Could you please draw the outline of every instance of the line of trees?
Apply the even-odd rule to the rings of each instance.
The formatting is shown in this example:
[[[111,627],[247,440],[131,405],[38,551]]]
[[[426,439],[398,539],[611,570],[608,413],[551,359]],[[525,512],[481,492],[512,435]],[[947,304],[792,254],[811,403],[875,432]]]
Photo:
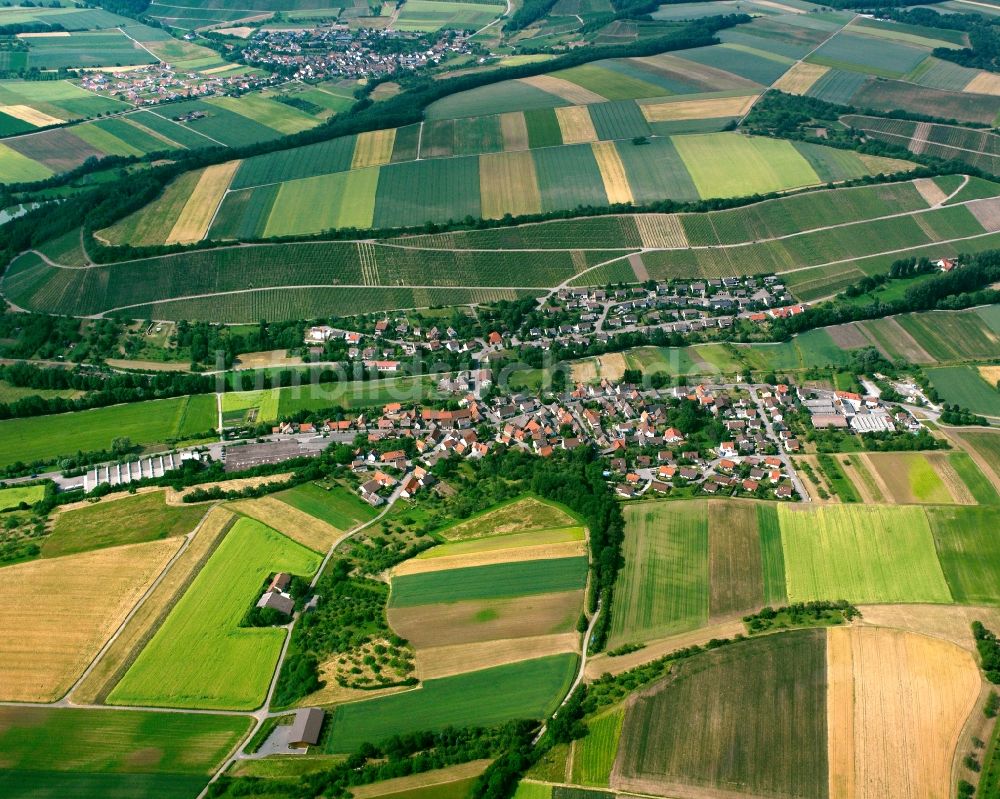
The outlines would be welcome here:
[[[17,387],[43,390],[72,391],[86,392],[83,396],[73,399],[59,397],[46,399],[36,395],[22,398],[11,403],[0,403],[0,419],[77,411],[117,404],[193,394],[214,392],[214,381],[208,377],[177,372],[148,374],[88,371],[40,367],[30,363],[18,362],[10,365],[0,365],[0,380]]]

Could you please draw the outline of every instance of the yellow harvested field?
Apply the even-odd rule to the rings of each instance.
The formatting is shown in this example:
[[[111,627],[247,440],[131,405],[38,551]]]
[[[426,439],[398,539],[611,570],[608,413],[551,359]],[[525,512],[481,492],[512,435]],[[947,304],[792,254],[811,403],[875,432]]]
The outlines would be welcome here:
[[[599,375],[602,379],[606,379],[616,381],[621,379],[628,366],[624,354],[620,353],[611,353],[597,357],[597,366]]]
[[[856,796],[855,784],[854,677],[852,637],[850,628],[833,627],[827,630],[826,666],[827,670],[827,730],[829,771],[828,775],[829,795],[832,799],[845,799]]]
[[[951,771],[959,736],[980,695],[982,680],[972,654],[950,643],[920,634],[867,626],[828,629],[828,668],[832,677],[828,699],[830,799],[940,799],[952,794]],[[848,686],[846,674],[848,667],[854,675]]]
[[[534,530],[529,532],[498,535],[475,539],[469,539],[440,545],[423,551],[417,555],[417,559],[435,559],[498,550],[506,550],[569,542],[585,542],[585,528],[576,526]]]
[[[519,79],[523,83],[554,95],[575,104],[582,105],[605,102],[606,98],[567,80],[549,75],[540,75]]]
[[[947,194],[930,178],[921,178],[913,181],[914,188],[916,188],[925,201],[931,206],[939,205],[947,198]]]
[[[795,64],[774,84],[774,88],[790,94],[803,95],[822,77],[829,71],[829,67],[810,63],[802,61]]]
[[[526,497],[438,531],[446,540],[453,541],[503,534],[576,525],[576,520],[559,508],[533,497]]]
[[[390,779],[373,784],[351,787],[351,795],[356,799],[373,799],[378,796],[390,799],[395,795],[469,779],[476,777],[483,773],[492,761],[484,759],[404,777]],[[422,792],[423,796],[431,794]]]
[[[874,173],[893,174],[900,172],[905,172],[912,171],[915,166],[912,162],[899,159],[889,158],[878,156],[874,156],[863,153],[858,153],[857,156],[868,169]]]
[[[510,151],[525,150],[529,148],[529,142],[526,122],[523,112],[517,111],[500,114],[500,124],[504,151]]]
[[[542,634],[554,635],[573,631],[583,606],[584,591],[578,590],[498,600],[475,600],[388,609],[387,616],[391,627],[417,649],[517,638],[532,637]]]
[[[989,72],[981,72],[964,87],[963,92],[1000,96],[1000,75]]]
[[[571,377],[574,382],[595,382],[601,379],[620,380],[628,366],[623,353],[611,353],[573,362],[571,366]]]
[[[165,618],[237,517],[232,513],[220,507],[212,510],[202,521],[186,549],[180,554],[167,573],[147,599],[127,623],[118,637],[90,673],[73,694],[73,700],[79,703],[98,703],[103,701],[137,656],[154,631]]]
[[[381,166],[390,162],[396,133],[395,127],[389,129],[358,133],[352,160],[351,169],[357,169],[372,166]]]
[[[572,144],[598,141],[598,135],[590,115],[589,109],[585,106],[570,106],[566,107],[556,107],[555,112],[564,144]]]
[[[616,675],[658,659],[673,652],[692,646],[705,644],[713,639],[724,639],[746,634],[746,628],[740,619],[733,619],[650,642],[640,650],[616,657],[612,657],[604,653],[588,658],[585,675],[588,680],[596,680],[606,673]]]
[[[200,74],[205,75],[213,75],[233,71],[240,69],[240,65],[238,64],[227,63],[223,65],[200,71]]]
[[[648,122],[706,119],[741,116],[747,112],[756,100],[758,95],[741,97],[713,98],[698,100],[641,104],[642,112]]]
[[[925,455],[928,461],[947,489],[956,504],[963,504],[970,505],[977,504],[975,499],[968,487],[952,465],[947,453],[938,452]]]
[[[596,142],[591,145],[602,179],[609,204],[622,203],[631,203],[634,199],[621,158],[613,142]]]
[[[257,29],[247,26],[237,26],[239,27],[219,28],[214,29],[214,33],[242,38],[249,38]]]
[[[479,159],[480,173],[481,212],[483,217],[498,219],[509,213],[515,216],[539,213],[541,209],[541,196],[533,157],[529,150],[481,155]]]
[[[1000,608],[991,608],[948,605],[902,604],[898,605],[868,605],[858,606],[862,614],[862,623],[878,627],[890,627],[913,632],[917,632],[953,643],[972,653],[977,652],[971,630],[972,621],[978,620],[991,629],[1000,629]]]
[[[644,248],[688,248],[688,240],[679,216],[675,214],[638,214],[634,217]]]
[[[620,353],[611,353],[597,357],[598,370],[600,378],[615,381],[620,380],[628,367],[624,354]]]
[[[311,707],[319,705],[332,705],[380,697],[386,695],[413,690],[412,686],[396,686],[389,688],[368,690],[341,686],[335,678],[341,669],[339,665],[341,654],[335,654],[326,661],[320,664],[318,669],[320,680],[326,684],[318,690],[296,701],[293,707]]]
[[[319,553],[324,553],[343,536],[344,532],[326,522],[281,501],[270,495],[258,498],[236,501],[225,506],[246,516],[253,518],[278,531],[295,541]]]
[[[289,366],[302,364],[302,356],[288,356],[287,349],[242,353],[237,358],[233,368],[248,369],[254,369]]]
[[[522,547],[497,549],[426,559],[411,559],[400,564],[392,573],[396,576],[400,576],[488,565],[534,560],[555,559],[587,555],[586,541],[567,541],[566,542]]]
[[[586,383],[597,382],[598,378],[598,359],[595,357],[575,361],[571,363],[571,379],[573,383]]]
[[[807,13],[803,9],[791,6],[770,0],[754,0],[754,4],[760,6],[772,8],[784,13],[799,14]]]
[[[59,118],[45,113],[30,106],[24,105],[0,105],[0,112],[16,118],[38,127],[60,124],[66,121]]]
[[[54,31],[50,32],[39,32],[19,33],[15,36],[20,39],[45,38],[70,37],[70,32],[66,31]],[[129,67],[129,69],[133,69],[136,67]]]
[[[240,159],[206,167],[202,172],[194,189],[181,211],[166,240],[167,244],[179,243],[183,244],[198,242],[204,238],[240,164]]]
[[[40,560],[4,568],[0,596],[4,609],[0,622],[0,661],[4,674],[0,684],[0,699],[35,702],[55,701],[66,692],[124,620],[182,544],[181,538],[104,549],[53,559]]]
[[[514,639],[485,641],[421,649],[417,649],[415,675],[421,680],[434,679],[557,654],[578,652],[581,637],[578,632],[555,635],[534,636]]]
[[[1000,382],[1000,366],[994,365],[988,366],[979,366],[978,369],[979,373],[983,380],[984,380],[992,386],[997,386]]]

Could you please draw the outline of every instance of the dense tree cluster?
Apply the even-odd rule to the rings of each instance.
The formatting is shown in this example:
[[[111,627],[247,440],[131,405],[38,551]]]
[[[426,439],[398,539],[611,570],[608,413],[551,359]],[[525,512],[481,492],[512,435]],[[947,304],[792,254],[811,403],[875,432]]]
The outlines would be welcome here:
[[[989,287],[1000,280],[1000,250],[991,250],[962,258],[963,264],[960,268],[930,278],[910,286],[901,298],[885,301],[874,300],[870,303],[831,302],[807,309],[804,313],[773,321],[772,330],[777,340],[784,340],[791,336],[811,329],[855,321],[878,318],[908,312],[938,309],[956,310],[982,304],[1000,302],[1000,291]]]
[[[389,626],[385,614],[389,588],[385,582],[354,574],[349,560],[339,559],[331,562],[315,587],[320,600],[315,609],[301,616],[295,628],[289,655],[281,672],[274,701],[277,706],[286,706],[320,687],[318,672],[319,658],[356,649],[376,638],[386,639],[394,646],[404,646],[406,642],[395,634]],[[408,678],[405,683],[414,684],[416,679]]]
[[[87,392],[82,396],[74,399],[58,398],[43,399],[39,396],[28,396],[10,403],[0,403],[0,419],[77,411],[116,404],[193,394],[214,392],[214,381],[209,377],[173,372],[145,374],[86,370],[72,370],[40,367],[26,362],[18,362],[10,365],[0,365],[0,379],[17,387],[44,390],[70,390]]]
[[[972,631],[981,660],[981,666],[988,680],[995,684],[1000,684],[1000,645],[995,634],[978,621],[973,621],[972,626]]]

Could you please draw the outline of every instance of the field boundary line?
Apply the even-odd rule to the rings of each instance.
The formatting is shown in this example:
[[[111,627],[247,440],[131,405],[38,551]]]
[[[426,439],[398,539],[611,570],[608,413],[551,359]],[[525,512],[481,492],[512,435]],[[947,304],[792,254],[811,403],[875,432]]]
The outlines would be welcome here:
[[[287,714],[292,710],[274,711],[270,710],[283,664],[294,633],[294,628],[301,614],[296,614],[285,628],[287,632],[284,643],[275,667],[267,694],[260,708],[248,714],[254,721],[252,727],[230,754],[213,773],[210,779],[198,795],[197,799],[203,799],[207,796],[209,789],[228,769],[236,761],[242,759],[243,749],[262,726],[267,719]],[[389,513],[402,491],[402,481],[387,500],[385,508],[375,517],[348,530],[332,542],[317,568],[316,572],[309,585],[310,592],[314,590],[336,550],[342,543],[380,520]]]
[[[229,148],[229,146],[201,131],[195,130],[194,128],[183,126],[174,120],[164,116],[151,109],[142,109],[164,120],[177,125],[184,129],[195,133],[223,147]]]
[[[276,242],[260,241],[249,243],[238,242],[210,249],[214,251],[253,248],[342,244],[348,244],[369,241],[379,246],[436,252],[562,252],[577,249],[584,251],[611,251],[627,249],[631,252],[640,251],[660,251],[698,249],[713,249],[746,246],[757,243],[765,243],[835,228],[901,217],[937,209],[930,207],[909,212],[901,212],[884,216],[820,227],[755,242],[740,242],[729,245],[697,245],[693,247],[633,248],[526,248],[522,249],[498,248],[467,249],[424,247],[400,244],[393,240],[380,240],[371,238],[334,240],[312,240],[288,242]],[[65,269],[78,269],[101,268],[147,261],[151,258],[162,259],[174,258],[209,250],[195,248],[188,250],[141,258],[134,258],[85,266],[71,266],[58,263],[37,249],[25,250],[16,257],[33,252],[50,266]],[[572,217],[564,220],[551,220],[547,222],[525,223],[525,226],[548,224],[554,221],[577,221],[596,217]],[[838,189],[828,189],[824,187],[814,192],[808,187],[792,196],[833,191]],[[601,215],[601,218],[634,216],[643,213],[634,211],[629,213]],[[765,203],[781,201],[782,197],[741,206],[748,209]],[[965,201],[950,207],[957,207],[995,198],[982,198]],[[914,182],[913,179],[892,182],[884,185],[900,185]],[[235,193],[245,189],[229,190]],[[411,234],[417,237],[428,234]]]
[[[122,679],[146,646],[156,634],[169,615],[219,546],[236,521],[235,513],[225,524],[216,539],[194,565],[189,575],[175,590],[167,603],[154,618],[148,630],[136,641],[128,655],[119,667],[108,678],[96,697],[96,703],[106,703],[107,696]],[[194,540],[195,536],[202,528],[210,513],[217,508],[219,503],[213,503],[188,539]],[[70,690],[75,691],[80,686],[75,686]]]
[[[121,34],[131,41],[141,49],[146,52],[155,59],[157,63],[162,62],[161,58],[151,51],[143,44],[126,32],[121,25],[117,29]]]
[[[506,8],[502,13],[489,23],[473,33],[469,38],[473,38],[502,20],[510,14],[511,8],[511,0],[505,0],[506,4]]]
[[[187,295],[150,300],[106,309],[94,314],[76,316],[72,318],[102,318],[107,314],[139,307],[197,299],[272,291],[323,289],[331,288],[330,284],[284,284],[275,286]],[[632,251],[597,264],[568,278],[554,287],[542,286],[472,286],[410,285],[405,287],[411,289],[455,290],[474,291],[480,290],[493,291],[521,291],[538,292],[540,296],[550,296],[565,288],[582,276],[600,267],[628,258],[637,252]],[[974,240],[981,238],[1000,235],[998,232],[985,232],[969,236],[922,243],[909,247],[866,254],[814,265],[801,267],[774,273],[779,276],[882,256],[898,254],[937,245],[942,245]],[[348,289],[379,289],[386,290],[398,288],[393,286],[372,286],[365,284],[338,284],[335,288]],[[52,263],[53,268],[72,269],[88,269],[111,265],[96,265],[92,267],[67,267]],[[662,251],[654,248],[642,248],[638,253]],[[581,287],[588,284],[576,284]]]
[[[372,286],[365,284],[338,284],[334,286],[327,284],[307,284],[303,285],[285,285],[216,292],[159,299],[107,309],[96,314],[73,318],[101,318],[104,314],[149,305],[240,294],[247,294],[260,292],[335,288],[340,289],[362,289],[395,290],[401,287],[380,285]],[[452,286],[430,285],[407,285],[407,289],[428,290],[491,291],[529,291],[544,294],[550,290],[548,286]]]
[[[870,128],[860,127],[859,129],[867,133],[873,133],[879,136],[886,136],[892,138],[903,139],[908,142],[918,142],[924,144],[928,144],[947,149],[973,154],[979,156],[986,156],[1000,159],[1000,156],[994,155],[990,153],[985,153],[981,151],[933,141],[929,139],[920,138],[915,135],[908,136],[901,134],[877,130]]]
[[[750,105],[746,111],[739,119],[737,127],[741,126],[756,105],[769,91],[773,90],[776,84],[786,75],[797,66],[803,63],[808,58],[834,38],[841,33],[856,20],[861,16],[855,12],[851,19],[834,31],[812,49],[792,64],[779,76],[770,85],[766,87]]]
[[[89,676],[120,636],[128,624],[149,598],[188,548],[192,540],[201,529],[209,515],[215,507],[214,503],[207,507],[198,523],[192,531],[184,536],[182,544],[170,559],[147,590],[139,599],[117,628],[104,644],[81,675],[54,705],[72,705],[71,696]]]

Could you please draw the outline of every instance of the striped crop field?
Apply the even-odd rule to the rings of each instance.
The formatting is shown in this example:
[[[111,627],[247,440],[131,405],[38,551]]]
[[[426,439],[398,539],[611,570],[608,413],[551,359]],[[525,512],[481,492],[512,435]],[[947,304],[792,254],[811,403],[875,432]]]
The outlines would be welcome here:
[[[815,145],[725,133],[646,138],[650,125],[680,122],[689,114],[736,114],[752,100],[750,96],[639,106],[615,103],[523,112],[523,119],[510,116],[428,122],[422,152],[442,156],[394,162],[394,128],[211,167],[195,185],[186,173],[175,180],[158,199],[101,234],[115,244],[139,233],[143,243],[154,243],[153,231],[166,231],[163,241],[189,243],[202,238],[250,240],[275,236],[311,234],[338,228],[399,228],[473,217],[496,218],[591,206],[652,202],[667,198],[682,201],[764,194],[910,168],[909,164]],[[500,152],[506,135],[531,149]],[[175,229],[167,230],[167,218],[179,219]],[[605,135],[632,136],[611,142]],[[182,193],[191,192],[192,200],[185,203]]]
[[[319,566],[320,556],[255,520],[243,518],[233,527],[109,696],[110,703],[233,709],[252,709],[258,707],[266,694],[284,639],[284,631],[272,628],[240,627],[241,620],[267,576],[281,570],[309,579]]]
[[[986,181],[964,183],[947,181],[947,192],[967,191],[972,199],[930,208],[949,194],[931,181],[902,182],[807,192],[722,211],[674,214],[621,214],[471,231],[398,237],[376,242],[314,242],[215,248],[90,267],[62,248],[42,247],[51,257],[69,260],[65,267],[53,266],[31,252],[13,261],[0,284],[5,296],[22,308],[74,315],[93,315],[123,308],[161,318],[210,318],[213,302],[228,321],[309,316],[328,306],[355,312],[524,296],[569,281],[576,285],[602,285],[609,280],[636,280],[625,256],[644,247],[643,262],[652,279],[786,273],[791,292],[803,299],[827,296],[868,274],[883,272],[904,253],[940,257],[995,248],[1000,242],[989,194],[998,190]],[[658,139],[643,147],[602,142],[481,156],[496,191],[477,193],[474,202],[496,217],[512,208],[546,210],[583,185],[562,180],[570,167],[588,166],[587,177],[606,200],[608,190],[632,192],[644,201],[669,182],[691,197],[695,192],[673,141]],[[231,210],[246,212],[272,236],[306,231],[312,215],[323,214],[348,227],[364,227],[375,214],[388,212],[381,179],[391,165],[306,178],[273,187],[263,213],[258,213],[243,191],[230,191],[216,215],[216,227],[232,226]],[[943,314],[949,336],[936,341],[933,330],[920,332],[921,344],[907,338],[906,352],[922,364],[991,357],[997,336],[978,315]],[[178,189],[200,183],[205,173],[190,173],[168,187],[158,202],[159,216],[136,214],[99,233],[104,238],[142,242],[170,234],[191,198]],[[428,162],[446,167],[443,181],[463,158]],[[878,342],[890,358],[904,356],[892,342]],[[593,148],[608,148],[599,167]],[[863,323],[877,333],[878,321]],[[426,184],[412,191],[432,191]]]
[[[454,94],[437,101],[428,108],[427,117],[433,120],[595,103],[610,100],[638,99],[741,90],[747,94],[768,85],[786,71],[803,52],[796,52],[795,57],[776,53],[772,42],[756,37],[749,40],[752,44],[736,42],[646,57],[606,59],[536,77],[501,82]]]
[[[167,110],[153,109],[133,112],[114,118],[92,119],[68,128],[52,127],[35,133],[36,128],[127,109],[118,101],[94,95],[65,82],[30,82],[38,100],[27,100],[23,81],[3,81],[0,87],[0,135],[8,135],[0,146],[0,182],[38,180],[79,167],[88,159],[114,155],[143,157],[155,153],[220,146],[239,146],[275,139],[315,127],[323,120],[260,93],[250,93],[238,98],[218,97],[173,104]],[[204,116],[186,121],[177,121],[193,110]]]
[[[947,160],[956,160],[994,174],[1000,173],[1000,136],[988,131],[925,122],[921,123],[875,117],[850,115],[843,118],[844,122],[874,138],[904,147],[914,154],[934,156]]]
[[[811,509],[778,507],[789,601],[846,598],[850,601],[875,603],[896,602],[950,603],[952,596],[936,554],[934,540],[926,515],[922,509],[910,506],[884,506],[835,505]]]

